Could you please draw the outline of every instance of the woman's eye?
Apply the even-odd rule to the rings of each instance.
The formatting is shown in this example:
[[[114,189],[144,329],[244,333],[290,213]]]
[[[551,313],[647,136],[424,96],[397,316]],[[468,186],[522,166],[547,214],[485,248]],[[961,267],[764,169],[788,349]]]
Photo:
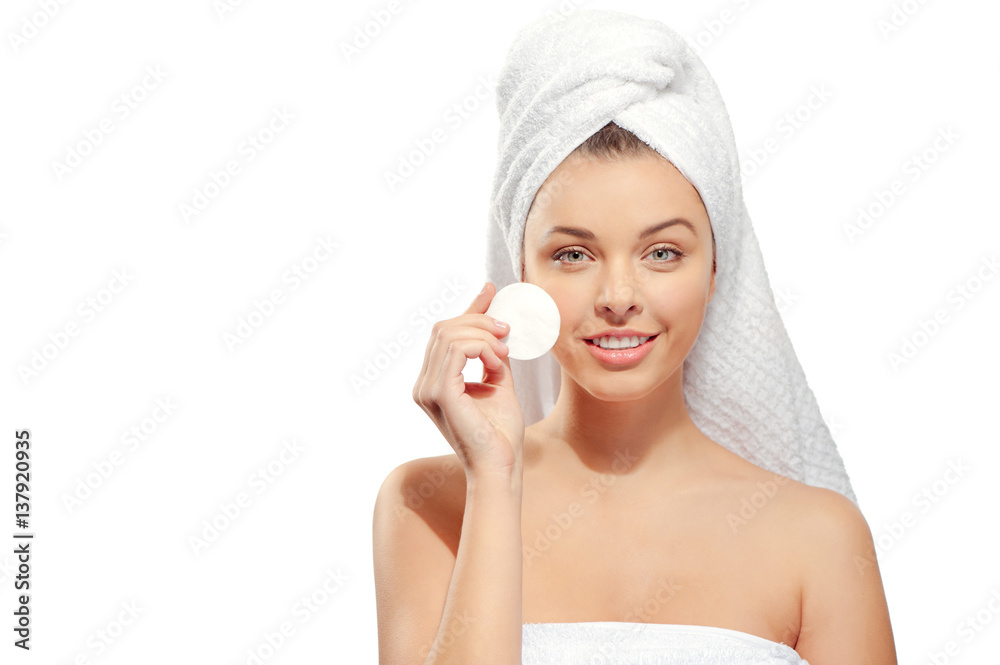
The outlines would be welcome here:
[[[664,246],[655,248],[651,251],[649,255],[652,256],[658,254],[661,256],[670,253],[674,254],[677,258],[676,260],[680,258],[684,254],[678,250],[671,247]],[[673,262],[669,259],[665,259],[659,262]]]
[[[569,249],[567,250],[563,250],[559,252],[553,256],[553,260],[560,261],[561,257],[566,256],[573,255],[581,257],[585,256],[582,251],[578,250]],[[575,262],[582,262],[579,260],[572,260],[568,261],[563,261],[568,263]]]
[[[683,252],[672,247],[666,246],[661,246],[651,250],[647,256],[654,257],[654,262],[663,263],[673,263],[679,260],[683,256]],[[584,262],[586,255],[583,251],[574,249],[564,249],[555,254],[552,258],[556,261],[566,263],[575,263]],[[563,257],[569,258],[563,261]],[[673,259],[669,256],[674,255]]]

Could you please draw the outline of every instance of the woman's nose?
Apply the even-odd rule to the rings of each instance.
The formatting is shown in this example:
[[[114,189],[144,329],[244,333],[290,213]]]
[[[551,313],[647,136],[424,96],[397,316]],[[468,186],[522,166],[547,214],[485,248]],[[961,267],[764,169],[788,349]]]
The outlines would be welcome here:
[[[638,296],[639,290],[635,274],[630,266],[610,270],[606,280],[601,287],[595,303],[598,313],[608,310],[620,318],[633,309],[638,313],[642,311]]]

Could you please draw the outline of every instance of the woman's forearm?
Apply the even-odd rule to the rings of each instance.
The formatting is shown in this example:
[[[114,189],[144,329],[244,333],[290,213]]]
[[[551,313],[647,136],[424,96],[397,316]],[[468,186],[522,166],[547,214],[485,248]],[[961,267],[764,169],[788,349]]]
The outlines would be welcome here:
[[[457,555],[438,633],[424,665],[521,665],[522,608],[521,472],[518,468],[513,476],[497,475],[467,476],[466,504]]]

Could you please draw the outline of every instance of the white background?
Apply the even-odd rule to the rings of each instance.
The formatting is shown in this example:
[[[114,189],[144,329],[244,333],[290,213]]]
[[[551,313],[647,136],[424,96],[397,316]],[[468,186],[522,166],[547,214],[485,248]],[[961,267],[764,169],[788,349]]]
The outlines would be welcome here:
[[[212,1],[153,3],[99,1],[59,3],[4,2],[0,56],[0,313],[0,455],[2,511],[0,661],[45,663],[244,662],[286,620],[295,630],[266,663],[373,663],[378,657],[370,526],[374,499],[385,474],[407,460],[452,451],[411,397],[432,321],[461,314],[483,284],[485,226],[498,126],[492,89],[478,86],[497,75],[514,31],[559,3],[410,1],[349,61],[341,49],[387,4],[249,0],[222,14]],[[718,1],[712,3],[586,2],[574,6],[615,8],[664,21],[698,44],[726,99],[744,166],[770,136],[779,148],[745,180],[746,199],[789,333],[836,440],[877,543],[900,663],[923,663],[953,640],[960,652],[946,662],[980,663],[1000,648],[996,554],[998,280],[985,263],[1000,250],[995,201],[998,100],[997,4],[984,2],[909,2],[898,30],[884,36],[878,25],[893,13],[893,2]],[[32,652],[13,648],[14,430],[32,431]],[[403,183],[390,190],[384,176],[439,127],[448,137]],[[896,179],[905,189],[852,244],[844,229]],[[949,316],[910,360],[895,368],[888,358],[940,308]],[[243,491],[250,503],[198,553],[190,542]],[[241,170],[188,220],[180,213],[231,159]],[[904,168],[948,127],[957,137],[915,181]],[[277,288],[285,298],[233,349],[225,340]],[[329,570],[343,581],[302,623],[301,598],[322,589]],[[958,625],[978,612],[991,623],[967,641]],[[808,117],[789,138],[775,124],[797,110]],[[60,178],[54,166],[82,144],[82,162]],[[122,603],[135,603],[140,616],[116,633]],[[279,132],[266,133],[276,108],[295,115]],[[817,109],[802,108],[817,85],[832,93]],[[461,123],[448,123],[445,113],[463,101],[471,110]],[[113,129],[89,150],[86,141],[106,118]],[[970,468],[956,483],[944,480],[950,461]],[[267,486],[252,484],[267,464],[281,473]],[[382,368],[361,388],[353,382],[376,359]],[[277,463],[284,442],[294,439],[302,452]],[[95,648],[99,629],[118,635],[102,653]],[[926,489],[936,500],[926,512],[913,499]],[[89,480],[96,488],[73,505],[66,502]],[[122,435],[145,425],[145,439],[129,445]],[[248,136],[270,141],[249,159]],[[313,269],[304,282],[284,279],[292,269]],[[979,291],[959,301],[953,288],[966,285]],[[318,238],[340,246],[332,255],[318,250]],[[165,420],[156,399],[177,405]],[[90,316],[90,299],[103,299],[102,311]],[[162,82],[146,77],[146,67],[164,72]],[[136,106],[122,118],[122,94]],[[410,342],[385,352],[403,332]],[[77,335],[59,337],[74,322]]]

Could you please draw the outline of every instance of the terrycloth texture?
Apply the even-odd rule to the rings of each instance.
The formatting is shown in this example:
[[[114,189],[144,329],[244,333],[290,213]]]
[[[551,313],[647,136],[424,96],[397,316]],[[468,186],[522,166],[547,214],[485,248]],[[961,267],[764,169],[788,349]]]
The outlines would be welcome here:
[[[728,114],[719,90],[704,64],[679,34],[660,22],[615,11],[580,9],[565,17],[550,14],[523,27],[516,35],[498,79],[497,106],[500,117],[497,164],[487,230],[486,278],[500,288],[521,279],[522,239],[527,213],[540,185],[572,150],[610,121],[628,129],[668,159],[698,190],[709,214],[717,245],[716,289],[697,341],[683,366],[684,395],[693,421],[706,436],[761,467],[808,484],[836,490],[857,502],[843,463],[793,349],[774,300],[762,256],[743,199],[737,150]],[[510,360],[516,391],[528,426],[546,416],[555,404],[560,385],[560,368],[550,353],[530,361]]]
[[[534,623],[522,625],[522,665],[590,665],[597,662],[606,665],[809,665],[792,647],[744,632],[708,626],[618,622],[584,622],[580,623]]]

